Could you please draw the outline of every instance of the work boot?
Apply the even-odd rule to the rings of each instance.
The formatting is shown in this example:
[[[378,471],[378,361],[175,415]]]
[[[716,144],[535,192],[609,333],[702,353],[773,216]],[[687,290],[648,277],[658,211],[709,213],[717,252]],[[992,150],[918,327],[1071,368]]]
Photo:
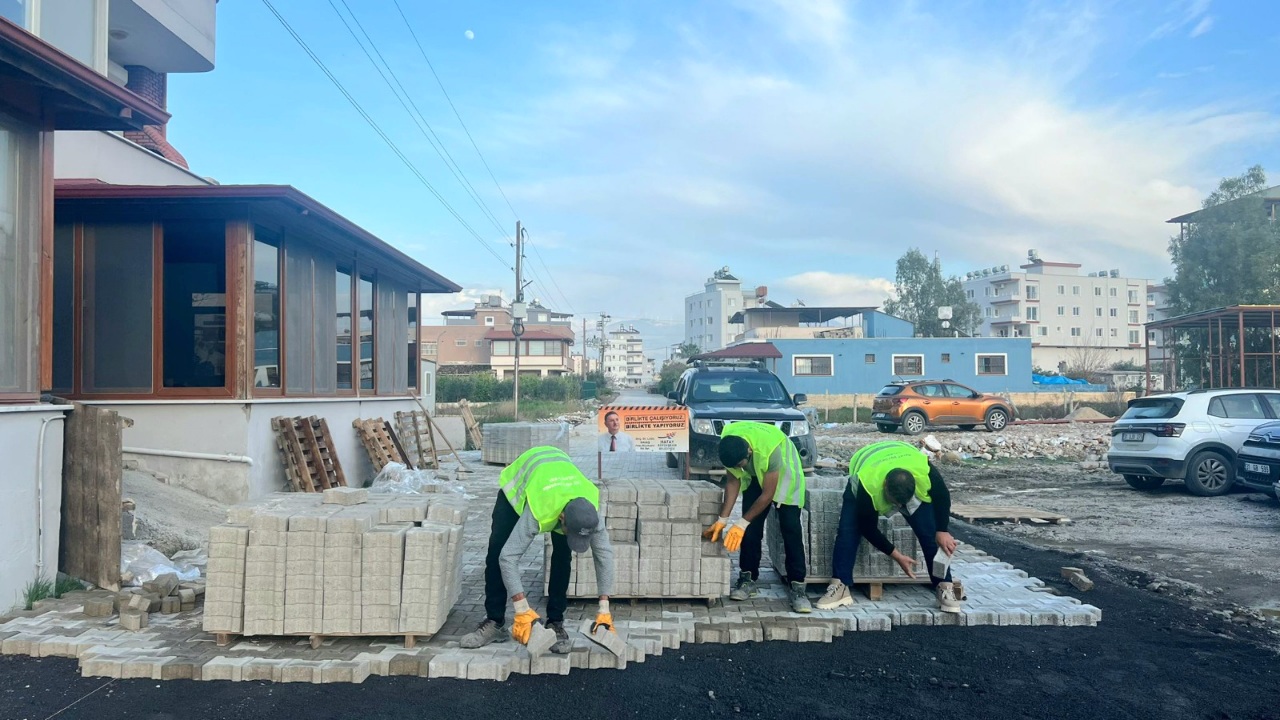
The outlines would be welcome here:
[[[936,592],[940,609],[944,612],[951,613],[959,613],[961,608],[954,592],[953,584],[949,582],[942,582],[937,585]]]
[[[804,582],[797,581],[790,583],[790,600],[792,612],[806,614],[812,612],[812,605],[807,595],[806,586]]]
[[[845,606],[851,606],[854,602],[848,586],[838,579],[833,579],[830,583],[823,597],[817,601],[816,606],[819,610],[830,610]]]
[[[557,641],[551,646],[550,651],[554,654],[561,655],[565,655],[571,652],[573,645],[572,641],[562,621],[558,622],[548,622],[546,627],[556,633]]]
[[[472,632],[462,637],[458,643],[461,648],[471,649],[480,648],[495,642],[505,642],[509,634],[504,626],[487,618]]]
[[[742,601],[755,597],[759,594],[754,581],[753,574],[749,572],[740,572],[736,586],[732,590],[729,596],[731,600]]]

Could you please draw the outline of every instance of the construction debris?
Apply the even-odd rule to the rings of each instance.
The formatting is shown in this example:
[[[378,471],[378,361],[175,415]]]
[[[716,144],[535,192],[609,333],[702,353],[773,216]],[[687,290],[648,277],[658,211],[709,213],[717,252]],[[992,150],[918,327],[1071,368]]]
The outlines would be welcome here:
[[[1094,587],[1094,583],[1086,576],[1081,568],[1071,567],[1061,567],[1061,576],[1079,591],[1089,591]]]
[[[865,445],[884,440],[899,440],[919,445],[944,463],[971,460],[1040,459],[1082,462],[1082,469],[1105,470],[1105,457],[1109,447],[1111,425],[1102,423],[1078,422],[1074,423],[1010,426],[1001,432],[939,430],[922,438],[897,434],[887,435],[868,424],[850,424],[819,427],[816,431],[819,456],[833,463],[841,470],[847,470],[847,463],[852,454]]]

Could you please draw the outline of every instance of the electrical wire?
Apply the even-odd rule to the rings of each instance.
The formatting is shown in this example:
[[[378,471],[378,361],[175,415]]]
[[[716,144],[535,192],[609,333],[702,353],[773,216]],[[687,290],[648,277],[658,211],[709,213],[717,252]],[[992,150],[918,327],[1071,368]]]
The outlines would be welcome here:
[[[333,84],[365,121],[419,181],[468,232],[477,242],[506,268],[513,269],[509,264],[449,203],[352,95],[285,18],[270,0],[261,0],[264,4],[301,48]]]

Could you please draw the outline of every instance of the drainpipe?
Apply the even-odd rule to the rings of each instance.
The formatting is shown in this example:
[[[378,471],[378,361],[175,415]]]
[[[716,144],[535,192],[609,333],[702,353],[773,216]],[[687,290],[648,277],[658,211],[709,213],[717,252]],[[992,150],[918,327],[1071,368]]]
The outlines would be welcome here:
[[[252,458],[244,455],[206,453],[175,450],[152,449],[133,447],[123,447],[122,452],[131,454],[190,459],[219,461],[231,463],[238,463],[252,466],[254,463]]]
[[[50,423],[56,420],[65,420],[65,416],[60,413],[43,419],[41,425],[38,438],[36,474],[37,484],[37,559],[36,563],[37,577],[43,577],[44,562],[44,450],[47,428]]]

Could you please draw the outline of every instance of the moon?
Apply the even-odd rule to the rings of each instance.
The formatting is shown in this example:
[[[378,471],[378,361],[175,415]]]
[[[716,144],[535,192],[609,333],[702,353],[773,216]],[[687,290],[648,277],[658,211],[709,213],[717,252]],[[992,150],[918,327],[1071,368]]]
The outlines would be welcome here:
[[[471,30],[467,29],[464,33],[464,37],[468,40],[473,40],[476,34]]]

